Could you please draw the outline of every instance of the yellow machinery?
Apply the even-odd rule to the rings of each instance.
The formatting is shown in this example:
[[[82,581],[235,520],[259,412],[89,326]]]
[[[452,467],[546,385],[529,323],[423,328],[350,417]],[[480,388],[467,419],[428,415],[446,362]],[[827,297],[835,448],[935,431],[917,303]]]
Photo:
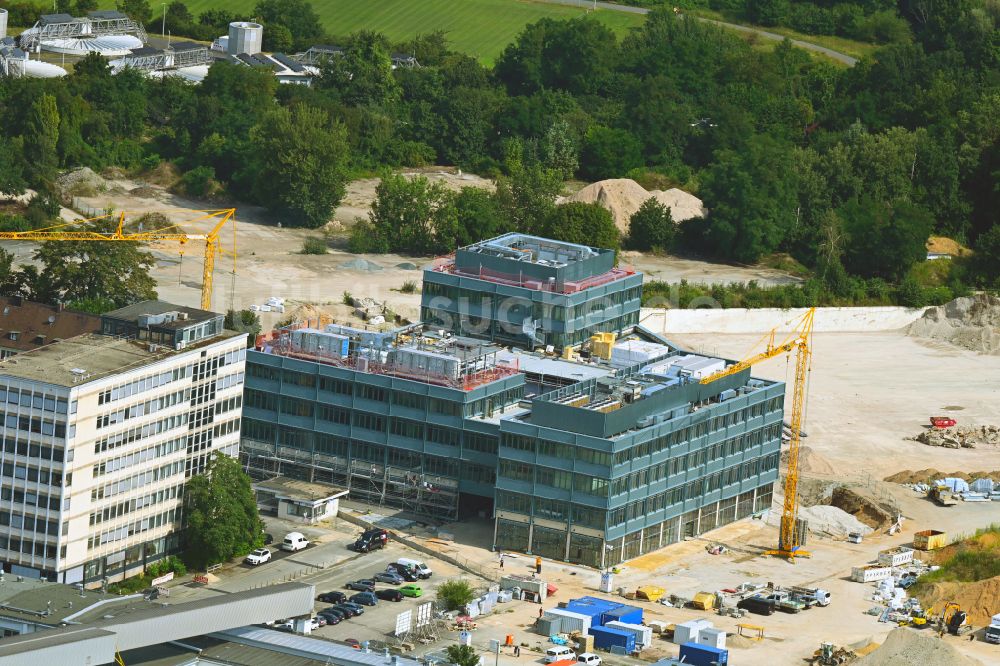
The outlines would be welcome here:
[[[204,242],[204,263],[200,306],[202,310],[211,310],[214,265],[216,254],[222,253],[220,235],[227,222],[233,220],[233,253],[235,273],[235,208],[210,211],[195,211],[203,214],[184,222],[191,223],[206,220],[216,220],[214,227],[208,233],[185,233],[175,224],[165,228],[127,232],[125,228],[127,212],[114,213],[37,230],[18,232],[0,232],[0,240],[55,241],[79,241],[142,242],[146,243],[155,242],[178,243],[183,247],[190,242]],[[82,223],[114,219],[118,220],[114,231],[76,230],[66,230],[65,227]]]
[[[799,476],[799,449],[805,409],[807,376],[811,354],[810,343],[816,308],[811,308],[802,316],[789,336],[780,343],[775,343],[775,330],[771,331],[766,350],[701,379],[703,385],[737,373],[757,363],[783,354],[796,353],[792,413],[790,421],[790,440],[787,473],[784,486],[784,503],[780,526],[778,548],[765,553],[790,558],[809,556],[808,552],[801,549],[796,528],[798,504],[797,491]]]

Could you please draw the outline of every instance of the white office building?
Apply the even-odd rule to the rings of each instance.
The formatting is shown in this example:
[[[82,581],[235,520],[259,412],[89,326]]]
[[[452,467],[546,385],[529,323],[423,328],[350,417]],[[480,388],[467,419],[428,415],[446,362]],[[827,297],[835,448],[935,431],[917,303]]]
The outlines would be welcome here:
[[[246,334],[223,330],[223,315],[149,300],[103,315],[101,332],[59,340],[0,362],[0,400],[2,449],[0,453],[0,559],[5,572],[91,586],[123,579],[178,549],[185,479],[202,471],[213,451],[237,457],[242,406]]]

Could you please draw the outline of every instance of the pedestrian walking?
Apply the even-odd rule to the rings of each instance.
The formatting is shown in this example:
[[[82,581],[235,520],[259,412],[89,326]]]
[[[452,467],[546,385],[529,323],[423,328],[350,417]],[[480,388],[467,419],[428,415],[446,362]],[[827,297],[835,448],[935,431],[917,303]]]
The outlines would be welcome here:
[[[504,567],[504,556],[501,552],[499,559],[499,568],[502,570]]]
[[[519,657],[520,655],[520,648],[519,644],[514,646],[514,651],[513,653],[515,657]]]
[[[543,617],[543,608],[539,608],[538,615],[539,619]]]

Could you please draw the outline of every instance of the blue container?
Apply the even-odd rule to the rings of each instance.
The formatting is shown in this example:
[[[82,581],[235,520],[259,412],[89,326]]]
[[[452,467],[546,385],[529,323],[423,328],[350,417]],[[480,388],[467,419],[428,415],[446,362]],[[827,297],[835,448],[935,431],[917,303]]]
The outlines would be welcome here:
[[[679,656],[685,663],[694,666],[712,666],[716,664],[719,666],[724,666],[728,664],[728,650],[689,642],[681,645]]]
[[[621,605],[616,608],[603,612],[601,618],[601,624],[602,626],[611,621],[618,621],[630,624],[643,624],[643,609],[639,607],[625,605]]]
[[[593,626],[589,629],[589,633],[594,636],[594,646],[598,649],[611,650],[612,647],[618,647],[628,654],[634,652],[636,648],[635,643],[635,634],[612,628],[604,627],[596,627]]]
[[[622,604],[613,601],[592,597],[583,597],[581,598],[572,600],[567,603],[565,610],[585,615],[592,618],[592,625],[601,625],[601,617],[603,613],[614,609]]]

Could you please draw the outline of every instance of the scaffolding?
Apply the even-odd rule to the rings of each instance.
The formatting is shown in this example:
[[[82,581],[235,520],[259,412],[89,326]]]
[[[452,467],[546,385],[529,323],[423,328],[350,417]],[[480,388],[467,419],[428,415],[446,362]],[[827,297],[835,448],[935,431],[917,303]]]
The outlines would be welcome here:
[[[87,17],[73,17],[67,14],[59,14],[43,15],[33,27],[23,32],[20,37],[20,48],[30,51],[38,48],[43,41],[59,39],[88,38],[113,35],[134,35],[145,45],[149,40],[142,24],[117,11],[96,11],[89,13]]]
[[[188,42],[171,45],[162,50],[148,47],[133,49],[130,54],[125,56],[115,63],[114,74],[127,68],[145,72],[158,71],[203,65],[209,65],[212,60],[208,47]]]

